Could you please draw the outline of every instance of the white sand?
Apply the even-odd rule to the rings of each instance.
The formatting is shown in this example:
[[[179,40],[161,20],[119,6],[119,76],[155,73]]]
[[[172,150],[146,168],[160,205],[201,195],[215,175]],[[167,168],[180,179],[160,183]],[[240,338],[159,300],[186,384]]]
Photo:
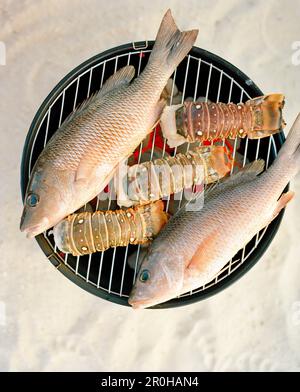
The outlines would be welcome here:
[[[294,181],[292,187],[298,194],[288,208],[279,232],[264,257],[247,275],[232,286],[211,299],[187,307],[163,311],[136,311],[103,301],[81,290],[53,268],[34,241],[26,240],[18,230],[21,207],[19,180],[19,169],[23,143],[32,118],[45,96],[67,72],[92,55],[122,43],[154,37],[164,11],[170,6],[180,28],[201,28],[197,45],[219,54],[243,70],[266,92],[283,91],[287,97],[285,116],[289,125],[299,109],[300,67],[292,64],[292,43],[300,40],[300,2],[271,0],[189,1],[122,1],[36,0],[18,1],[0,0],[0,40],[5,43],[7,50],[7,66],[0,66],[1,160],[1,200],[2,214],[0,244],[1,259],[0,270],[0,370],[69,370],[119,370],[172,370],[191,371],[214,370],[300,370],[300,269],[299,244],[300,178]]]

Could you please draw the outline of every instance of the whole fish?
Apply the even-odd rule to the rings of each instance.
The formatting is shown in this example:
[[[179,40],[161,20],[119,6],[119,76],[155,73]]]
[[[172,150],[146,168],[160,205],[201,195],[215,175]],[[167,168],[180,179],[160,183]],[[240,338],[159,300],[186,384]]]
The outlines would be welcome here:
[[[135,308],[144,308],[164,302],[191,290],[198,288],[212,280],[216,275],[239,250],[249,242],[254,235],[271,222],[293,197],[294,192],[281,193],[292,177],[296,175],[300,167],[300,114],[299,114],[277,158],[270,168],[259,176],[257,176],[263,169],[264,161],[254,161],[242,170],[215,187],[204,200],[204,207],[198,211],[188,211],[183,208],[171,218],[169,222],[150,246],[141,263],[135,284],[129,298],[129,303]]]
[[[165,104],[165,99],[160,98],[162,92],[174,70],[190,50],[197,37],[198,30],[179,32],[169,9],[161,23],[152,52],[147,65],[142,74],[131,83],[134,76],[135,71],[133,66],[127,66],[119,70],[107,80],[100,92],[90,98],[75,111],[62,125],[53,136],[35,163],[27,189],[25,197],[25,204],[20,226],[21,231],[27,232],[27,237],[33,237],[53,226],[65,217],[79,208],[100,193],[112,177],[119,163],[132,153],[158,120]]]

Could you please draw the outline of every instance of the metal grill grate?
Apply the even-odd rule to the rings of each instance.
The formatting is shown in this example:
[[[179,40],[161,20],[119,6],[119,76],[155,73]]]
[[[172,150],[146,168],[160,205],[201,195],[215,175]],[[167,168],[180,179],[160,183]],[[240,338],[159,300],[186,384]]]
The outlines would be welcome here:
[[[53,134],[70,112],[84,100],[100,88],[108,77],[118,69],[129,64],[134,65],[138,76],[146,65],[151,49],[143,50],[135,50],[131,49],[115,56],[111,56],[102,61],[97,61],[70,76],[58,91],[57,95],[50,103],[46,101],[45,113],[35,125],[35,131],[28,157],[28,172],[24,174],[29,178],[32,169],[36,159]],[[44,234],[44,240],[52,249],[52,253],[74,274],[96,289],[113,297],[119,296],[125,304],[135,278],[140,250],[140,246],[129,246],[125,248],[113,248],[101,253],[85,256],[77,257],[59,252],[54,243],[53,238],[49,231]],[[172,98],[175,83],[183,94],[182,101],[189,96],[195,100],[198,96],[204,96],[206,100],[239,103],[253,97],[252,81],[248,80],[242,85],[235,77],[230,75],[226,68],[220,68],[193,49],[173,74]],[[266,232],[266,227],[238,253],[218,274],[212,282],[180,297],[188,297],[200,292],[204,292],[216,285],[222,280],[227,279],[249,259],[254,251],[258,247]],[[267,166],[272,162],[277,154],[277,147],[273,136],[256,141],[246,139],[242,140],[239,150],[244,156],[243,164],[259,157],[265,159]],[[127,257],[137,249],[137,253],[134,272],[127,264]],[[156,135],[155,130],[150,153],[151,160],[153,158]],[[138,149],[138,163],[143,158],[142,143]],[[116,207],[110,196],[106,209]],[[237,150],[237,140],[233,142],[233,152],[234,158]],[[162,156],[166,154],[166,140],[163,141]],[[181,206],[182,192],[177,206]],[[95,209],[99,209],[99,196]],[[168,210],[170,198],[165,205]],[[186,151],[191,147],[186,143]]]

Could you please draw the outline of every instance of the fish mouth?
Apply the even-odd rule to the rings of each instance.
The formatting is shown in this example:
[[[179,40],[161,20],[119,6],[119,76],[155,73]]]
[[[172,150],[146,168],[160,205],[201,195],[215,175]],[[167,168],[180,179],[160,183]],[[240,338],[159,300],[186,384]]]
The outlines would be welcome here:
[[[162,302],[164,302],[163,300],[161,301],[156,301],[152,299],[136,299],[130,298],[129,297],[128,302],[132,307],[134,309],[142,309],[150,307]]]
[[[147,305],[145,305],[143,301],[132,301],[128,300],[128,302],[132,307],[134,309],[143,309],[147,307]]]
[[[40,234],[44,231],[45,231],[47,227],[49,222],[48,218],[44,217],[40,223],[25,227],[27,226],[24,224],[24,220],[22,221],[21,219],[20,230],[21,232],[25,232],[27,238],[32,238]]]
[[[136,296],[135,298],[135,294],[130,295],[128,301],[128,302],[132,307],[134,309],[143,309],[152,307],[157,305],[162,304],[176,297],[179,294],[176,292],[172,292],[174,293],[170,293],[158,295],[151,297],[142,297]]]

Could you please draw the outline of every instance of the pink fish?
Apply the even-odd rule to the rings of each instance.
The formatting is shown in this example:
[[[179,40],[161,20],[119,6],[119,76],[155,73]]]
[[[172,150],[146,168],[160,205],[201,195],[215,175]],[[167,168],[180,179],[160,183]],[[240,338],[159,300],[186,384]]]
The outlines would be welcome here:
[[[293,192],[282,193],[286,185],[298,173],[300,166],[300,114],[299,114],[277,158],[270,168],[258,176],[263,171],[264,161],[255,161],[239,172],[218,185],[210,192],[204,200],[204,207],[198,211],[187,211],[184,207],[173,217],[150,246],[141,263],[135,284],[129,298],[129,303],[135,308],[144,308],[164,302],[184,293],[198,288],[211,281],[236,253],[248,243],[254,235],[270,223],[294,196]]]
[[[180,33],[173,19],[169,9],[161,23],[152,52],[147,65],[142,74],[133,81],[135,71],[133,66],[127,66],[119,70],[109,79],[98,93],[84,103],[63,123],[50,140],[35,163],[27,189],[23,213],[20,226],[21,231],[27,232],[27,237],[33,237],[55,225],[69,214],[74,212],[101,192],[112,177],[119,163],[130,155],[151,130],[153,126],[158,120],[165,105],[165,99],[161,99],[161,94],[174,70],[190,50],[197,37],[198,29]]]

